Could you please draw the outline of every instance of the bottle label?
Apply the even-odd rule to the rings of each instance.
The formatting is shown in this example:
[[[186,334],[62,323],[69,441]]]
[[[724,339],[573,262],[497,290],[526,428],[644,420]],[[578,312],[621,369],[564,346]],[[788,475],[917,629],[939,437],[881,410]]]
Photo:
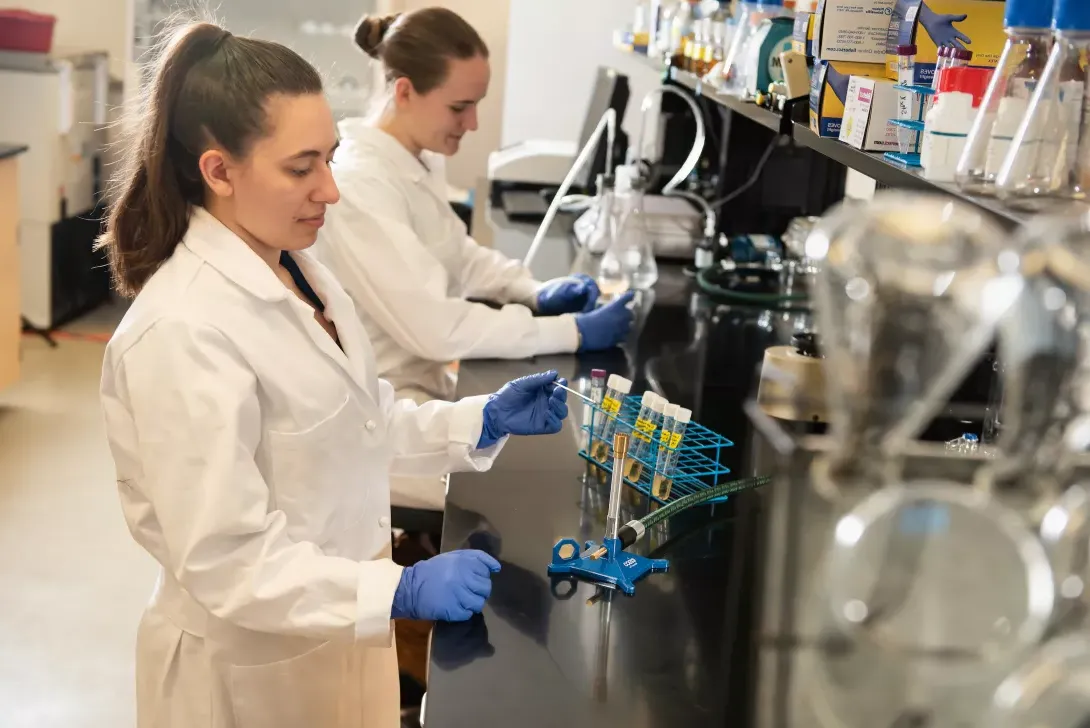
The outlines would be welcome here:
[[[669,430],[663,429],[660,434],[660,445],[664,447],[668,447],[671,437],[671,433]]]
[[[676,449],[679,445],[682,439],[683,435],[682,433],[672,433],[671,436],[670,449]]]
[[[621,404],[619,400],[607,396],[603,400],[601,407],[602,410],[608,414],[615,415],[619,412]]]

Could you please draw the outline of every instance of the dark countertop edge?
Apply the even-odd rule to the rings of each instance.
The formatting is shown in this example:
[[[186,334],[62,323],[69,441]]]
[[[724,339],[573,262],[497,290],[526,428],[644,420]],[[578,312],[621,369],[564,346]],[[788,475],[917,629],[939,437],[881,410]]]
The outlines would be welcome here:
[[[29,147],[25,145],[13,145],[0,143],[0,160],[17,156],[29,150]]]

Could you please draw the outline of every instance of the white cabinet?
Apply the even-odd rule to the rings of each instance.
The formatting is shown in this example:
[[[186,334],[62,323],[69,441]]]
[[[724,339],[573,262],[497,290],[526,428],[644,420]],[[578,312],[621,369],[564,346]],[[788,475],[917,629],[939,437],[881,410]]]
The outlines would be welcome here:
[[[108,296],[108,275],[96,268],[90,248],[96,233],[93,217],[102,183],[101,157],[106,141],[105,127],[108,80],[107,55],[103,52],[67,52],[60,50],[48,55],[0,51],[0,96],[10,103],[0,118],[0,141],[29,146],[20,163],[20,273],[22,313],[35,326],[48,329]]]

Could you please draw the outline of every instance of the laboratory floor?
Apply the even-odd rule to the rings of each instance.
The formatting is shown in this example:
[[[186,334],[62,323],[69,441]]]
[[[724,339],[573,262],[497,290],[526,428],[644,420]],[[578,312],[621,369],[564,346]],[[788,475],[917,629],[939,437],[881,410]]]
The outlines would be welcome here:
[[[0,393],[0,689],[0,724],[5,728],[122,728],[135,725],[133,659],[136,624],[154,583],[155,565],[131,540],[121,516],[97,398],[104,335],[108,335],[120,316],[120,307],[104,307],[67,328],[54,350],[38,337],[25,337],[21,381]]]

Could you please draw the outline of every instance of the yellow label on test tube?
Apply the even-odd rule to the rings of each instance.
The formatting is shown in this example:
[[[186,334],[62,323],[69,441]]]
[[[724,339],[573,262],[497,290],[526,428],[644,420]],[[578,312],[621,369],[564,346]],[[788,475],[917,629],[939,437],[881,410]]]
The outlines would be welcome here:
[[[646,443],[650,443],[656,428],[653,421],[646,419],[637,419],[635,427],[634,436]]]
[[[669,447],[672,449],[676,449],[680,443],[682,439],[683,435],[682,433],[672,433],[670,438],[670,442]]]
[[[615,415],[619,412],[621,404],[620,401],[609,397],[603,399],[601,409],[606,413]]]

